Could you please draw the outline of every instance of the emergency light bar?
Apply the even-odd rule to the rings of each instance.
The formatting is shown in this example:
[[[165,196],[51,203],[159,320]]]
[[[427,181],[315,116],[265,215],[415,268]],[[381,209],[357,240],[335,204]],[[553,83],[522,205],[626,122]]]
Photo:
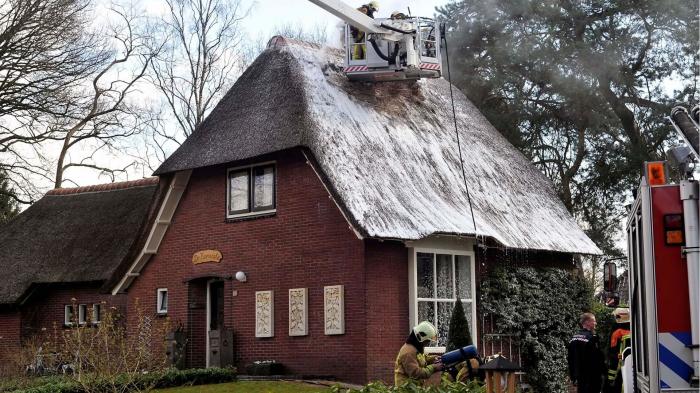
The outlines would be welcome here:
[[[654,161],[652,162],[645,162],[644,169],[644,176],[647,180],[648,185],[652,186],[656,186],[665,185],[667,182],[667,169],[666,165],[664,161]]]

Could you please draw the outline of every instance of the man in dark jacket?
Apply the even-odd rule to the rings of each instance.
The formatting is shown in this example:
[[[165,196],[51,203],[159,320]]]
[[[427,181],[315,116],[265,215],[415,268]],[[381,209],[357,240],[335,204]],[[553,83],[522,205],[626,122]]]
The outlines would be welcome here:
[[[595,333],[596,321],[595,316],[591,313],[583,313],[580,318],[581,330],[573,336],[568,345],[568,357],[567,355],[570,379],[577,388],[578,393],[600,393],[602,385],[602,379],[606,371],[604,355],[600,348],[599,338]]]

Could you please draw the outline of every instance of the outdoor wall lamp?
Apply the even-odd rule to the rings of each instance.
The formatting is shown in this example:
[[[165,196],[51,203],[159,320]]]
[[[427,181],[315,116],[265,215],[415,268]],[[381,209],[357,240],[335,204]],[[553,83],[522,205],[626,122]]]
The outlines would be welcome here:
[[[238,271],[235,275],[236,280],[240,282],[245,282],[247,281],[247,277],[245,273],[242,271]]]

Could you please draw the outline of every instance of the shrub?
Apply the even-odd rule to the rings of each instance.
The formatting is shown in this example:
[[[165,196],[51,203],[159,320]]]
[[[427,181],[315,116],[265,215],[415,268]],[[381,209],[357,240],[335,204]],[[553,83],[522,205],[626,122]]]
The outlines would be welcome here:
[[[613,331],[617,328],[615,320],[612,314],[613,308],[610,308],[599,302],[593,302],[592,312],[595,314],[597,323],[596,332],[600,338],[601,346],[607,358],[609,349],[610,338]]]
[[[171,369],[164,372],[156,373],[141,374],[135,377],[128,375],[122,375],[106,380],[95,378],[90,379],[90,386],[67,377],[61,377],[57,376],[51,377],[37,378],[31,386],[15,389],[8,387],[1,391],[16,393],[87,393],[93,391],[117,391],[127,393],[148,391],[154,388],[162,388],[231,382],[236,380],[236,369],[208,368],[210,369],[201,369],[181,370]]]
[[[493,316],[496,333],[513,335],[517,337],[520,345],[524,371],[528,374],[528,380],[536,392],[567,392],[567,369],[566,352],[569,339],[578,327],[578,319],[581,312],[590,310],[592,295],[592,291],[581,277],[561,269],[545,269],[529,267],[511,267],[507,268],[499,267],[493,270],[482,284],[482,297],[481,304],[483,312]]]
[[[168,327],[167,321],[164,323],[147,314],[137,301],[134,307],[135,318],[132,319],[128,330],[114,307],[104,310],[101,322],[95,327],[74,323],[74,327],[63,331],[62,348],[65,359],[75,370],[74,379],[82,385],[85,392],[108,392],[117,393],[136,390],[148,390],[147,382],[156,382],[144,376],[148,373],[158,373],[167,369],[167,360],[163,346]]]
[[[467,384],[460,382],[444,383],[437,387],[422,387],[412,383],[408,383],[399,387],[387,386],[380,382],[373,382],[358,390],[348,390],[349,393],[486,393],[485,387],[476,382],[471,382]],[[330,392],[337,393],[346,392],[338,386],[333,386]]]
[[[450,320],[447,345],[446,350],[449,351],[469,345],[474,344],[470,333],[469,326],[461,301],[456,301]]]
[[[25,342],[13,361],[15,373],[18,382],[27,389],[38,392],[46,391],[71,392],[77,389],[82,392],[119,393],[129,391],[148,390],[147,383],[156,383],[157,379],[148,376],[149,374],[159,376],[167,369],[167,359],[163,350],[164,338],[168,329],[168,321],[159,320],[144,312],[137,302],[134,308],[135,317],[131,319],[129,329],[115,308],[102,306],[101,320],[98,324],[79,323],[76,312],[71,327],[61,329],[55,326],[52,333],[45,332]],[[36,376],[66,373],[64,377],[47,383],[35,385]],[[73,299],[74,309],[78,309],[77,300]]]
[[[235,368],[209,368],[207,369],[199,369],[179,370],[173,369],[169,370],[160,377],[155,385],[158,388],[174,387],[186,385],[192,385],[215,384],[235,381],[237,376]]]

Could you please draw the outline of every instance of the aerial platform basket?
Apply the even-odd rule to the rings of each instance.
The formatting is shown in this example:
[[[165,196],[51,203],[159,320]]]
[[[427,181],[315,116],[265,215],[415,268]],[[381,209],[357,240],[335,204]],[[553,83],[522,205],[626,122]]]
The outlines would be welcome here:
[[[422,78],[439,78],[442,74],[442,69],[440,45],[440,31],[434,19],[420,17],[413,17],[399,20],[383,19],[375,19],[381,26],[390,30],[394,29],[409,33],[405,35],[411,39],[396,41],[389,41],[371,33],[365,34],[346,23],[344,31],[345,63],[344,72],[351,81],[387,81],[414,80]],[[411,62],[410,56],[415,56]]]

